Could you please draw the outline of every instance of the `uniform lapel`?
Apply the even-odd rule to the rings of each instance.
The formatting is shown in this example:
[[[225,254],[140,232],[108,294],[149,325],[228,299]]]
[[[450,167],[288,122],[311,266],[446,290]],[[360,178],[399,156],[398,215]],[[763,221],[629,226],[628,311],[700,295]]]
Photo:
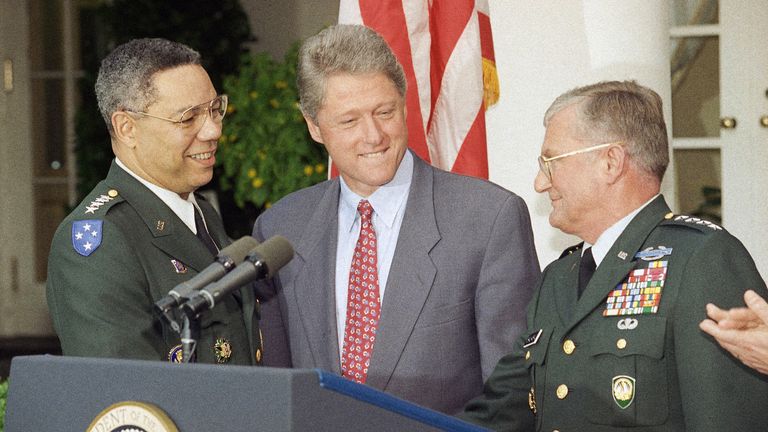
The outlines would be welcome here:
[[[582,252],[581,247],[567,256],[562,258],[563,264],[567,270],[563,272],[553,272],[554,282],[554,291],[555,303],[563,325],[569,323],[574,311],[574,306],[578,301],[577,290],[573,288],[578,285],[578,278],[580,257]]]
[[[340,357],[338,346],[335,300],[335,269],[338,223],[338,205],[340,189],[338,178],[332,181],[311,217],[301,238],[294,247],[295,252],[294,261],[297,268],[294,284],[294,292],[299,314],[316,367],[340,374]]]
[[[595,309],[603,304],[607,296],[628,274],[634,265],[634,257],[652,231],[670,210],[664,201],[663,196],[659,196],[638,213],[619,237],[609,251],[597,269],[585,290],[581,299],[577,302],[575,311],[566,329],[566,333]],[[575,289],[575,284],[571,286]],[[576,270],[578,274],[578,265]]]
[[[440,238],[435,216],[433,196],[433,169],[414,156],[414,169],[411,187],[384,295],[380,322],[366,384],[384,390],[391,377],[432,287],[437,270],[429,254]]]
[[[169,207],[144,185],[114,163],[106,180],[110,186],[116,189],[123,198],[131,203],[154,237],[153,244],[174,259],[179,260],[187,266],[199,272],[213,261],[211,254],[206,248]]]

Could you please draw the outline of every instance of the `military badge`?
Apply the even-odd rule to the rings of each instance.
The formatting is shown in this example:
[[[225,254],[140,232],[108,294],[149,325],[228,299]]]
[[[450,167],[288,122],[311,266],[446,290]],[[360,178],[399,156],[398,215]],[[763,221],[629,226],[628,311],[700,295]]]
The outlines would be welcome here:
[[[174,363],[183,363],[183,352],[182,345],[176,345],[170,350],[168,354],[168,358],[169,362]]]
[[[620,330],[631,330],[635,329],[638,325],[638,323],[637,319],[631,318],[623,318],[625,319],[620,319],[617,323],[617,328]]]
[[[214,345],[214,350],[215,356],[217,363],[227,363],[231,357],[232,351],[230,342],[226,339],[218,338]]]
[[[609,293],[606,302],[606,308],[603,312],[603,316],[615,316],[657,313],[667,272],[667,261],[656,260],[648,263],[648,268],[633,269],[625,280]]]
[[[112,200],[117,196],[117,192],[113,190],[109,190],[109,195],[101,195],[91,202],[86,208],[84,214],[95,214],[96,211],[105,204]],[[114,192],[114,195],[111,193]]]
[[[623,375],[613,377],[612,382],[612,395],[615,402],[621,409],[625,409],[631,405],[635,396],[635,379],[629,376]]]
[[[672,248],[667,248],[664,246],[658,246],[659,247],[655,248],[650,247],[646,249],[635,254],[635,258],[639,258],[646,261],[654,261],[659,260],[666,256],[671,254],[673,250]]]
[[[188,269],[182,262],[175,259],[171,259],[171,263],[178,274],[183,274],[187,273]]]
[[[543,331],[543,329],[541,329],[529,335],[524,342],[523,348],[526,348],[535,345],[538,341]]]
[[[102,240],[102,220],[81,220],[79,221],[74,221],[72,225],[72,244],[76,252],[81,255],[86,257],[93,253],[100,245]]]

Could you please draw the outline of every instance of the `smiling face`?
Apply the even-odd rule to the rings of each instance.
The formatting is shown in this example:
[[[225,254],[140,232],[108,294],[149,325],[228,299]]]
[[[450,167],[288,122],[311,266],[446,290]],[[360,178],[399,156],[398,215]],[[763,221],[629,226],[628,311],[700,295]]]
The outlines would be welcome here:
[[[133,115],[133,132],[129,150],[117,154],[123,163],[138,175],[148,181],[159,186],[177,193],[185,198],[191,192],[211,181],[213,173],[217,143],[222,131],[222,125],[211,120],[206,112],[206,119],[199,130],[186,126],[147,116]],[[185,65],[156,73],[153,77],[153,82],[156,93],[156,101],[144,110],[148,114],[177,120],[184,111],[191,107],[211,101],[217,94],[206,71],[200,65]]]
[[[376,189],[392,180],[407,148],[407,131],[405,101],[391,80],[381,73],[359,74],[338,73],[327,78],[325,84],[325,97],[316,117],[316,122],[305,116],[310,133],[314,140],[324,145],[345,182],[352,191],[364,197],[371,195]]]
[[[534,187],[538,193],[548,193],[552,206],[552,211],[549,217],[550,225],[566,233],[572,234],[594,243],[594,232],[604,218],[603,187],[598,170],[600,164],[596,161],[605,150],[598,150],[593,152],[578,154],[550,162],[550,166],[552,178],[550,179],[540,170],[535,178]],[[594,145],[594,141],[584,137],[584,133],[579,130],[578,105],[574,104],[563,109],[551,118],[547,126],[541,154],[546,157],[553,157]]]

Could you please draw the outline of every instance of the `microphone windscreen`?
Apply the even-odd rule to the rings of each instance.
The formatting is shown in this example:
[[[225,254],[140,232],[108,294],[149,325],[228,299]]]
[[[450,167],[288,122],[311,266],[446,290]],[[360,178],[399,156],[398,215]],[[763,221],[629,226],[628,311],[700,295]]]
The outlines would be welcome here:
[[[294,251],[292,246],[286,238],[281,236],[273,236],[262,243],[252,252],[259,257],[261,262],[265,265],[268,271],[267,277],[271,278],[285,265],[293,258]]]
[[[223,249],[219,253],[218,257],[228,257],[237,265],[244,261],[245,257],[255,248],[260,244],[254,237],[248,236],[244,236]]]

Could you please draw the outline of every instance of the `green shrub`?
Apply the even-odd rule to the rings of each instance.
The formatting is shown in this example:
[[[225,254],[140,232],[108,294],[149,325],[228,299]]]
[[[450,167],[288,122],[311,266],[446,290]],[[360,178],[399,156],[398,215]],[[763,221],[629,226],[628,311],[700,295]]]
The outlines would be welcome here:
[[[238,74],[224,78],[223,89],[228,94],[230,103],[217,153],[217,163],[221,169],[219,180],[223,190],[233,189],[235,203],[242,208],[249,202],[259,208],[266,208],[286,194],[322,181],[327,178],[327,155],[323,147],[311,139],[299,108],[297,90],[295,86],[298,46],[294,45],[286,54],[282,62],[275,61],[266,53],[243,56]]]
[[[8,381],[0,382],[0,432],[4,429],[4,421],[6,405],[7,394],[8,388]]]

